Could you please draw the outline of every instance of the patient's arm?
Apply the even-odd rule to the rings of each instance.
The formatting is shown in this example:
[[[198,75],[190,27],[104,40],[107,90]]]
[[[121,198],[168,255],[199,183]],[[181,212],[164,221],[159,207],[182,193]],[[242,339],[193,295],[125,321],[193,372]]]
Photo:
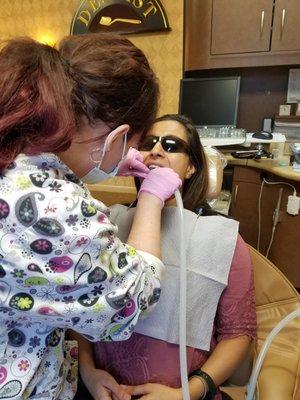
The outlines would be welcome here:
[[[209,375],[217,386],[219,386],[229,378],[238,367],[247,355],[252,339],[248,336],[245,335],[234,338],[220,341],[206,362],[202,365],[201,369]],[[191,400],[196,399],[202,394],[203,386],[201,380],[196,377],[192,377],[189,382],[190,388]]]
[[[92,343],[91,343],[79,334],[73,331],[68,332],[70,338],[77,340],[79,353],[79,368],[82,379],[90,393],[93,396],[94,400],[111,400],[112,398],[118,400],[130,400],[130,396],[125,391],[108,372],[96,368],[93,358],[93,354]]]
[[[246,357],[252,340],[256,338],[256,317],[254,293],[253,272],[249,252],[242,238],[239,235],[237,242],[228,279],[228,284],[221,297],[219,303],[216,318],[216,337],[219,342],[207,360],[201,368],[205,372],[210,375],[217,387],[230,377]],[[202,386],[200,379],[193,378],[190,382],[191,387]]]

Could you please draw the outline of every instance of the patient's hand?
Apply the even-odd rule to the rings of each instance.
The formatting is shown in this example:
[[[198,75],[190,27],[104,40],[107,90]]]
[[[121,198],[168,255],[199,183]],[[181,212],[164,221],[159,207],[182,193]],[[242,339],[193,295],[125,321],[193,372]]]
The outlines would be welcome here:
[[[103,370],[97,369],[93,367],[85,368],[85,367],[80,369],[82,379],[90,393],[95,400],[130,400],[131,396],[123,389],[109,373]]]
[[[177,389],[169,387],[164,385],[151,383],[141,385],[133,386],[122,385],[120,386],[133,396],[137,396],[138,399],[143,400],[182,400],[182,393],[181,389]]]

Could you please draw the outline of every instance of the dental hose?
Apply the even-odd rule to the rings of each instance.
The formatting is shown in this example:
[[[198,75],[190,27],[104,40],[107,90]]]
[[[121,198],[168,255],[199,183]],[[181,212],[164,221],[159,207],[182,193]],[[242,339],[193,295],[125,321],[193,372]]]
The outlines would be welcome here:
[[[300,309],[297,309],[289,314],[280,321],[272,330],[268,335],[263,345],[259,354],[253,370],[249,380],[249,383],[247,389],[247,395],[245,400],[251,400],[255,399],[254,395],[255,395],[256,384],[261,368],[263,362],[267,352],[272,342],[275,337],[287,324],[290,321],[297,317],[300,317]]]
[[[187,361],[186,340],[186,275],[187,271],[186,266],[186,251],[184,229],[184,217],[183,213],[184,209],[182,199],[179,190],[175,190],[175,198],[177,203],[177,207],[179,215],[180,227],[180,291],[179,314],[179,349],[180,369],[181,381],[183,400],[190,400],[189,386],[188,381]]]

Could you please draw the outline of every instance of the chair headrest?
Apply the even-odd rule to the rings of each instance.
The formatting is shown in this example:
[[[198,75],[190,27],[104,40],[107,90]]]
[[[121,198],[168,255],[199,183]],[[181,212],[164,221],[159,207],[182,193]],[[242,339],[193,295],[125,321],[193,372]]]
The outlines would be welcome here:
[[[208,169],[208,182],[209,180],[208,186],[207,199],[210,200],[217,198],[220,194],[222,186],[223,178],[223,170],[227,164],[227,160],[223,154],[215,148],[207,146],[208,147],[204,147],[204,150],[206,157]]]

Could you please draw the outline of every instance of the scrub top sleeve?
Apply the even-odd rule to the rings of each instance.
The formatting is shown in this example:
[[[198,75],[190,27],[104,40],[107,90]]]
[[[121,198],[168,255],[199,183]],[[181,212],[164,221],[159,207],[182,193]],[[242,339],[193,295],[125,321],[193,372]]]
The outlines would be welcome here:
[[[155,256],[145,251],[137,250],[138,254],[145,260],[146,270],[149,274],[149,275],[153,274],[157,278],[160,283],[165,269],[165,266],[161,260]],[[161,292],[161,287],[154,287],[150,283],[150,290],[148,303],[148,307],[143,309],[141,316],[144,318],[152,311],[156,304],[159,299]]]
[[[38,192],[32,188],[25,193],[17,192],[11,215],[20,232],[10,245],[12,238],[7,236],[7,243],[2,242],[3,247],[7,250],[0,262],[4,272],[1,282],[2,291],[0,312],[16,320],[20,318],[54,327],[70,328],[84,335],[91,341],[104,340],[123,340],[129,338],[140,315],[148,312],[158,301],[160,290],[160,282],[163,265],[161,261],[151,255],[138,252],[133,248],[121,242],[117,237],[117,227],[110,221],[108,208],[102,203],[92,198],[88,192],[76,184],[62,179],[52,179],[51,184],[39,187]]]

